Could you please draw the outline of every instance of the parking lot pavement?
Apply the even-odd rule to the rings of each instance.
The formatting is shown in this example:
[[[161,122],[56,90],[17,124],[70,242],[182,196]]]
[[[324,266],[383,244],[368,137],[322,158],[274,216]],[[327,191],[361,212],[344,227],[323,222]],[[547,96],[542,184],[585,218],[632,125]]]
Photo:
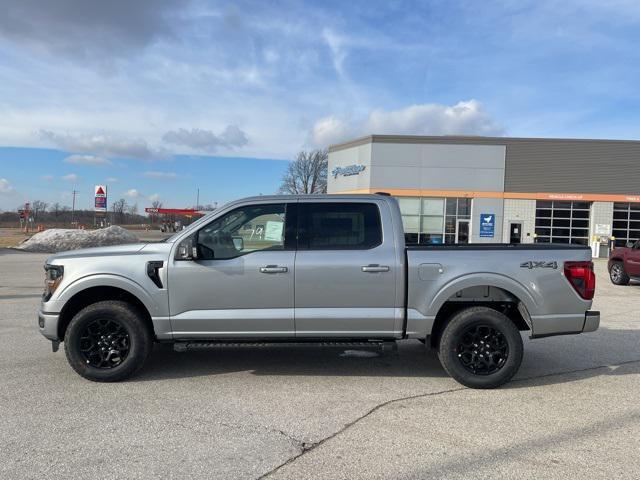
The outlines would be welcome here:
[[[117,384],[95,384],[84,380],[69,369],[63,352],[51,353],[50,345],[37,331],[35,314],[42,288],[44,255],[0,251],[0,478],[216,478],[470,478],[559,478],[640,478],[640,297],[640,285],[614,287],[607,279],[604,262],[597,261],[598,286],[594,308],[603,313],[600,331],[588,334],[526,341],[524,364],[515,382],[494,391],[473,391],[460,386],[445,375],[435,355],[416,341],[401,342],[398,354],[367,358],[342,355],[341,349],[276,348],[176,353],[165,347],[156,347],[146,367],[135,379]]]

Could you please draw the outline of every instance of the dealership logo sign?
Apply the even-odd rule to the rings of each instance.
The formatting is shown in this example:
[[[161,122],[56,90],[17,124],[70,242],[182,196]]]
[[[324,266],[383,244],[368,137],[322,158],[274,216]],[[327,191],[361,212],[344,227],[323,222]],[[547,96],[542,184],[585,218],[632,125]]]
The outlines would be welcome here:
[[[490,213],[488,214],[481,214],[480,219],[480,237],[494,237],[495,233],[495,222],[496,218],[494,213]]]
[[[343,167],[336,167],[332,170],[332,174],[336,179],[340,175],[344,176],[348,176],[357,175],[361,172],[365,170],[366,167],[363,165],[350,165]]]

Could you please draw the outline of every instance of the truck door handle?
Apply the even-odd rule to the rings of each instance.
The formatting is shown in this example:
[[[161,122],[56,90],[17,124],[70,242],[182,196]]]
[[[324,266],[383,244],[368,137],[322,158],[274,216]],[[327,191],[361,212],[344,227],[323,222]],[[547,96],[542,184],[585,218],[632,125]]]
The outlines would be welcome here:
[[[280,273],[284,273],[288,272],[288,268],[286,267],[282,267],[275,265],[268,265],[264,267],[259,268],[261,273],[269,274]]]
[[[390,270],[389,266],[376,265],[372,264],[371,265],[363,266],[361,268],[362,272],[369,273],[378,273],[387,272]]]

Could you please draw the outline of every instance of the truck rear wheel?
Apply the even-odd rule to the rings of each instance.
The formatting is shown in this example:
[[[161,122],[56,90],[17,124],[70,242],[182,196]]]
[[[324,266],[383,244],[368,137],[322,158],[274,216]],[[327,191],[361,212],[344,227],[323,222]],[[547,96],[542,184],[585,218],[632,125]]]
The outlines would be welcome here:
[[[440,340],[438,355],[445,370],[458,382],[468,387],[483,389],[495,388],[509,381],[519,369],[523,356],[523,344],[520,332],[511,320],[498,311],[485,307],[470,307],[455,314],[445,327]]]
[[[103,382],[111,382],[123,380],[133,375],[142,367],[152,348],[153,342],[152,334],[143,321],[140,312],[130,304],[122,301],[103,301],[87,306],[76,314],[70,323],[65,336],[65,351],[69,364],[80,375],[89,380]]]
[[[630,278],[626,272],[624,266],[623,262],[617,261],[612,263],[609,271],[611,280],[613,284],[618,285],[628,285],[630,281]]]

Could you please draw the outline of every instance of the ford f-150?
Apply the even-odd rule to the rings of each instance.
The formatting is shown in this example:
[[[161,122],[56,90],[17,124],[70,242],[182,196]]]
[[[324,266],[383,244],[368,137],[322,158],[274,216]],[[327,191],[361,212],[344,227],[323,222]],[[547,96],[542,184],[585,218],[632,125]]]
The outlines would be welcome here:
[[[445,370],[460,383],[473,388],[493,388],[512,379],[523,359],[523,330],[533,338],[595,331],[599,325],[599,312],[590,311],[596,283],[589,248],[578,245],[533,244],[529,245],[487,244],[406,246],[401,214],[397,201],[388,195],[361,195],[263,196],[232,201],[161,243],[124,245],[64,252],[48,257],[45,266],[45,289],[38,317],[40,332],[52,341],[55,352],[62,341],[71,367],[82,376],[93,381],[117,381],[131,376],[142,367],[155,342],[173,343],[176,350],[225,344],[290,342],[310,344],[337,343],[379,344],[414,338],[435,349]]]

